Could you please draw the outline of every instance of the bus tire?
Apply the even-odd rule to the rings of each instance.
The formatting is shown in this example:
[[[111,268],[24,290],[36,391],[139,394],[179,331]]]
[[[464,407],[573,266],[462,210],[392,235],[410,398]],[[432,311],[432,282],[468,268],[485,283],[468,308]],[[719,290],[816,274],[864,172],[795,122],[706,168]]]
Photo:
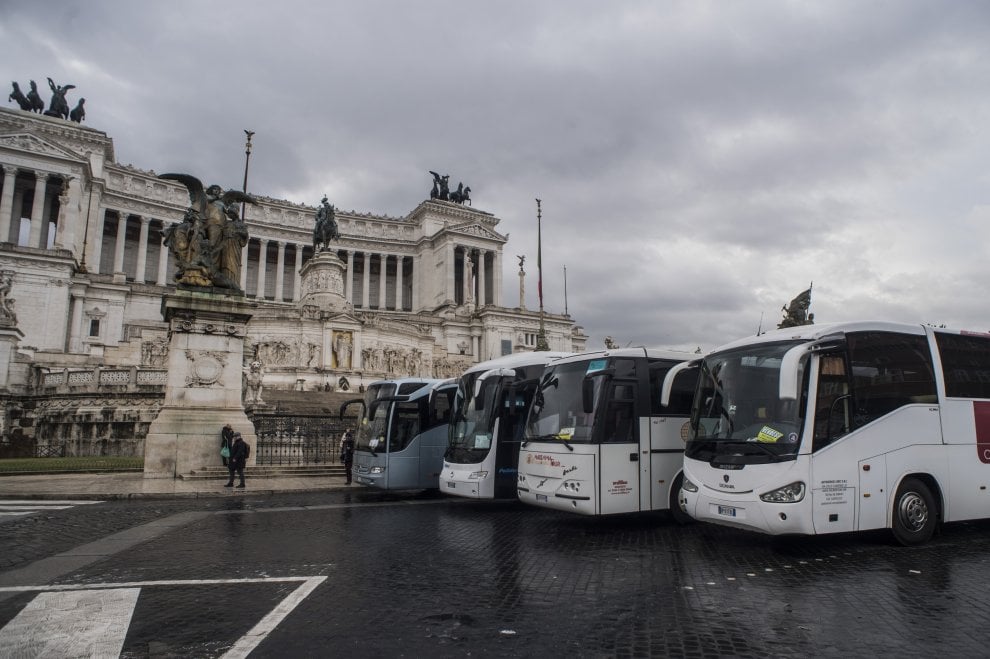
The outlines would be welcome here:
[[[681,507],[680,502],[680,495],[683,479],[683,473],[679,473],[675,478],[670,490],[669,501],[669,508],[672,517],[675,522],[680,525],[685,525],[694,521]]]
[[[901,545],[910,546],[923,544],[930,540],[937,526],[938,513],[935,501],[927,485],[917,478],[907,478],[901,484],[895,497],[892,518],[892,531],[895,538]]]

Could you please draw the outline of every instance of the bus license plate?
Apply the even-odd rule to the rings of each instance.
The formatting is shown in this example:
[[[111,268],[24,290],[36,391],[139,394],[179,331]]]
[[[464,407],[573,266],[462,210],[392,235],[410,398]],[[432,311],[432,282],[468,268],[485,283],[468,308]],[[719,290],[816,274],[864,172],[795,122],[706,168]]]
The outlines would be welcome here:
[[[536,494],[536,500],[539,502],[548,502],[548,498],[547,495],[540,494]]]
[[[448,481],[447,484],[448,488],[451,489],[455,489],[455,483],[453,482]]]
[[[719,505],[717,511],[719,515],[732,517],[736,517],[737,510],[735,507],[725,506]]]

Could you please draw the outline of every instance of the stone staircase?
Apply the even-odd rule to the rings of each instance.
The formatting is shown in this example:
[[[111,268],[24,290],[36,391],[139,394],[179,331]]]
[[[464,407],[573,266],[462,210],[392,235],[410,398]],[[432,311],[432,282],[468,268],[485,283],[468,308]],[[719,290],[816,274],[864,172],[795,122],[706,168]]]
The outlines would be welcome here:
[[[261,465],[249,466],[245,471],[246,476],[250,478],[295,478],[318,477],[345,477],[345,467],[341,464],[324,464],[322,465]],[[178,477],[184,480],[229,479],[228,468],[221,466],[204,467]]]

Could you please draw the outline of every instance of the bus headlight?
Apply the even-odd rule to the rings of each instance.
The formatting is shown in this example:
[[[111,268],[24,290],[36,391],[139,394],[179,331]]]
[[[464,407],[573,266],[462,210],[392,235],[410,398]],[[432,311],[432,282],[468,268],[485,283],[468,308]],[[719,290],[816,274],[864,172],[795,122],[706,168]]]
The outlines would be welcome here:
[[[698,486],[688,479],[683,477],[681,487],[684,491],[692,493],[698,492]]]
[[[485,479],[488,475],[488,471],[477,471],[469,474],[468,479]]]
[[[805,484],[802,482],[795,482],[782,487],[760,495],[760,499],[765,502],[776,503],[795,503],[803,500],[805,493]]]
[[[380,474],[384,472],[385,471],[385,467],[381,466],[373,466],[370,470],[371,475],[372,474]]]

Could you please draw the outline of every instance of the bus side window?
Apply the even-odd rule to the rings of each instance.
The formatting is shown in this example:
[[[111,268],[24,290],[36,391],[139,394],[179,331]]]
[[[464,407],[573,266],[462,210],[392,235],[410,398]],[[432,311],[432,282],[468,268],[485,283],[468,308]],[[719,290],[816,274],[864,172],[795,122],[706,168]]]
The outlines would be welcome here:
[[[602,441],[613,443],[629,443],[638,441],[638,426],[635,415],[635,386],[628,384],[614,384],[610,385],[611,392],[605,417]]]
[[[936,395],[934,376],[929,346],[925,336],[900,334],[891,332],[850,333],[847,338],[855,402],[855,415],[853,419],[853,429],[862,426],[903,406],[919,400],[934,400]]]
[[[430,407],[427,428],[431,428],[443,424],[449,423],[456,393],[456,388],[449,388],[437,392],[433,397]]]
[[[815,411],[812,450],[817,451],[849,432],[851,428],[851,398],[849,394],[849,383],[844,355],[840,353],[820,356],[819,371]]]
[[[418,402],[397,403],[393,415],[393,425],[389,448],[390,452],[404,449],[420,432],[421,422],[421,410]]]

